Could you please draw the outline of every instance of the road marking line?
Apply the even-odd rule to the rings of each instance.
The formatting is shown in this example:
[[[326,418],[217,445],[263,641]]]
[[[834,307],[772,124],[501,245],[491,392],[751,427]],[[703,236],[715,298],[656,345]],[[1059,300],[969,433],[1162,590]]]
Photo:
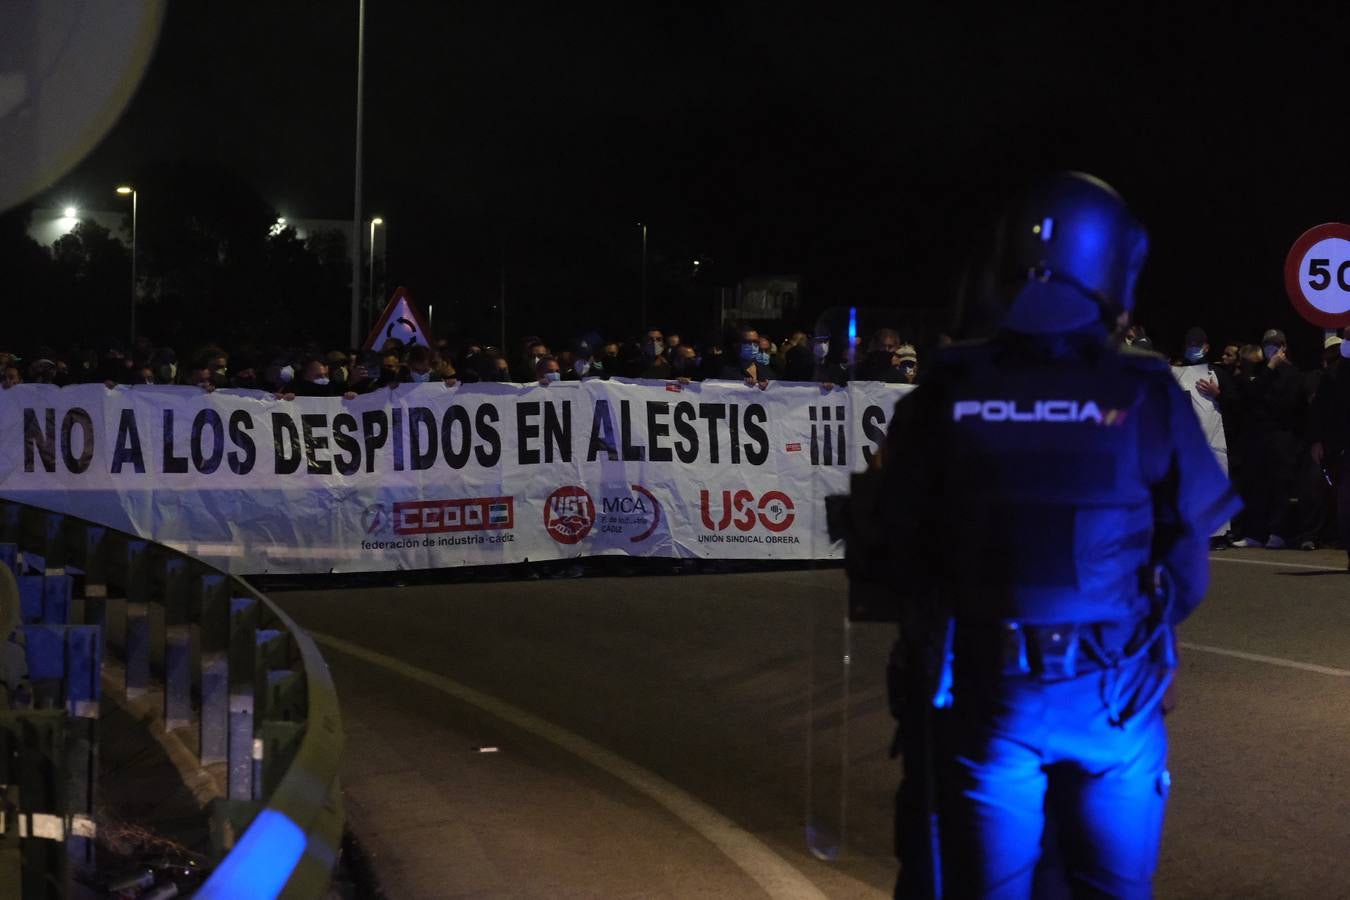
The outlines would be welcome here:
[[[1350,678],[1350,670],[1343,669],[1247,652],[1182,641],[1178,641],[1179,646],[1186,649],[1287,668],[1339,677]]]
[[[410,665],[402,661],[325,634],[309,632],[317,643],[424,685],[477,708],[561,748],[619,780],[660,805],[713,844],[773,898],[825,900],[825,894],[790,863],[726,817],[659,776],[571,732],[526,711],[440,675]]]
[[[1290,563],[1273,561],[1247,559],[1228,557],[1221,555],[1210,555],[1209,559],[1213,561],[1289,569],[1300,569],[1335,572],[1341,572],[1346,570],[1340,567],[1311,564]]]

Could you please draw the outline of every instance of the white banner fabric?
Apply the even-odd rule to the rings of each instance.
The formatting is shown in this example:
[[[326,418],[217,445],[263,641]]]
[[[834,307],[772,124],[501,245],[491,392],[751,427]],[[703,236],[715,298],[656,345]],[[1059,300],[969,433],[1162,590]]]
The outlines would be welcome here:
[[[905,388],[869,382],[828,389],[812,384],[772,383],[764,390],[734,382],[691,383],[592,381],[547,385],[405,385],[355,398],[299,398],[286,402],[263,393],[186,388],[22,385],[0,392],[0,496],[99,522],[177,548],[230,572],[255,574],[438,568],[619,554],[674,558],[823,559],[843,556],[825,532],[824,496],[848,491],[848,472],[863,469],[881,444],[896,401]]]

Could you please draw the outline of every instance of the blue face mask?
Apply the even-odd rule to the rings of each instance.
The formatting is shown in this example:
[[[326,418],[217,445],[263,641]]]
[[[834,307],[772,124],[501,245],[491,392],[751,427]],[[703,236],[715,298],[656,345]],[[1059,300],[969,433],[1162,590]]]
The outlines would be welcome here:
[[[759,350],[754,354],[754,360],[758,365],[767,366],[770,362],[770,355],[767,351]]]
[[[1278,353],[1281,348],[1280,345],[1268,344],[1263,347],[1265,358],[1266,360],[1270,360]]]
[[[740,346],[739,356],[742,361],[747,362],[753,361],[758,350],[757,345],[750,343],[745,343]]]
[[[1185,348],[1185,355],[1186,360],[1191,363],[1198,363],[1204,360],[1205,355],[1203,346],[1195,347],[1195,346]]]
[[[545,374],[545,379],[549,382],[558,382],[561,378],[561,373],[557,371],[550,371]]]

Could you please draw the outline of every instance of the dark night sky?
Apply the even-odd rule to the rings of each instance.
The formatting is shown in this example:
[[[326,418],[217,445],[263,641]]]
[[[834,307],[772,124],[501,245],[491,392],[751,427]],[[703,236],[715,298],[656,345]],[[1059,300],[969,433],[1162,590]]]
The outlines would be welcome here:
[[[1141,4],[1075,4],[1055,13],[1010,3],[984,12],[961,4],[889,4],[888,11],[819,5],[807,14],[752,1],[580,6],[370,0],[367,37],[366,210],[387,216],[392,276],[423,300],[456,299],[465,309],[491,302],[504,241],[518,310],[554,322],[559,300],[570,304],[568,325],[630,307],[636,297],[637,219],[651,223],[652,258],[672,268],[696,255],[716,260],[710,276],[728,283],[747,273],[802,272],[813,305],[932,305],[946,302],[978,235],[1011,188],[1038,174],[1065,167],[1089,170],[1115,184],[1149,226],[1155,241],[1138,317],[1169,340],[1194,321],[1251,341],[1268,322],[1282,324],[1311,344],[1316,330],[1297,324],[1282,293],[1281,268],[1288,245],[1309,225],[1347,217],[1344,37],[1350,16],[1333,5],[1175,4],[1152,11]],[[264,3],[173,0],[155,59],[137,96],[117,128],[62,187],[103,184],[177,157],[220,162],[254,184],[280,211],[307,217],[350,217],[356,4],[317,0]]]

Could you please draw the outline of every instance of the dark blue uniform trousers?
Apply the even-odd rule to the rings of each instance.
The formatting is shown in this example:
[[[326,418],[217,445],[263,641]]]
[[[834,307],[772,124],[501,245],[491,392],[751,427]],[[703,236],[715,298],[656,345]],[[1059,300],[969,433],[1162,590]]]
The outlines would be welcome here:
[[[1099,669],[1049,682],[1035,676],[958,673],[954,706],[945,715],[939,796],[944,892],[946,897],[1031,898],[1049,810],[1060,863],[1075,897],[1149,897],[1160,846],[1165,806],[1170,780],[1166,767],[1167,737],[1159,703],[1120,725],[1112,723],[1102,689],[1108,672]],[[1123,683],[1147,684],[1155,671],[1146,660],[1116,670]]]

